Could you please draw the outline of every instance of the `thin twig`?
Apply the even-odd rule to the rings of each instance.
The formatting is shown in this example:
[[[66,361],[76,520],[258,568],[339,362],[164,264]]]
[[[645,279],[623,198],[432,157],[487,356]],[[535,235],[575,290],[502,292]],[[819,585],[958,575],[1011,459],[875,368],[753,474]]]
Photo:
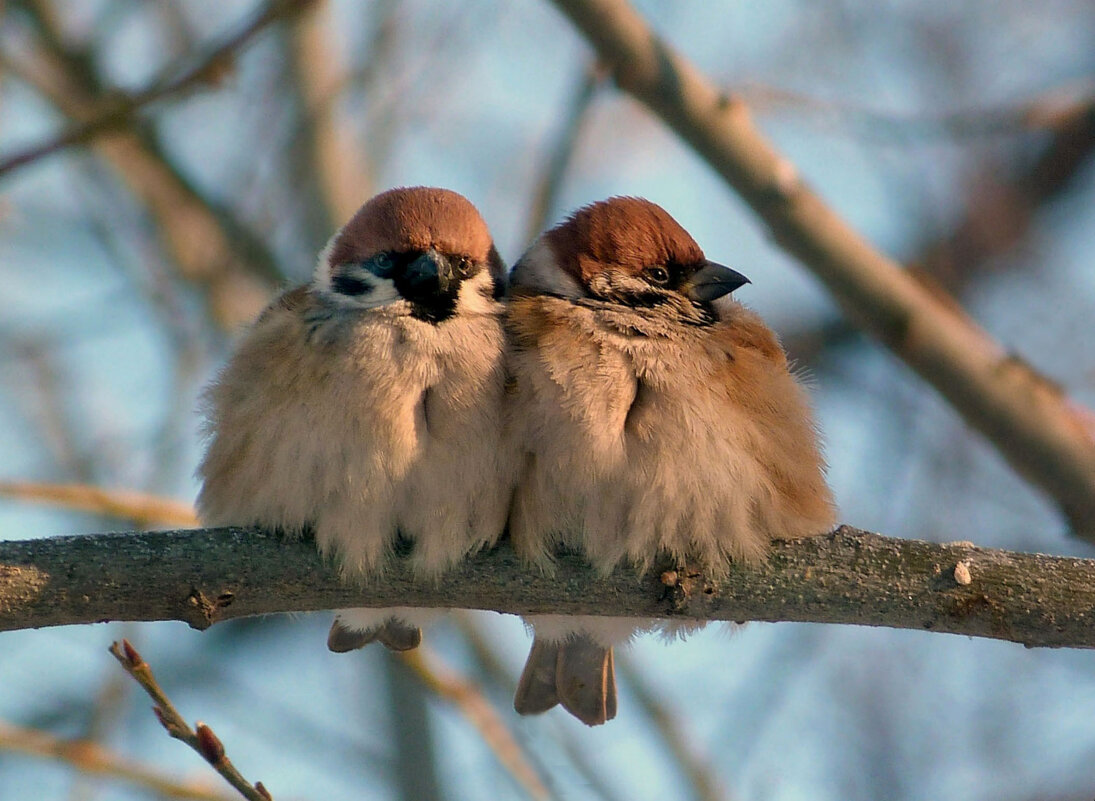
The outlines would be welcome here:
[[[266,238],[254,232],[228,208],[205,194],[191,182],[158,141],[153,131],[135,116],[131,126],[88,141],[90,148],[112,167],[148,212],[165,250],[183,277],[203,290],[213,320],[228,331],[256,316],[284,277]],[[84,50],[71,51],[47,18],[36,15],[38,39],[25,37],[0,55],[3,64],[77,124],[96,116],[109,92],[103,89],[94,58],[89,61]],[[273,0],[273,8],[285,0]]]
[[[402,653],[402,660],[419,681],[440,697],[455,705],[477,730],[503,766],[530,797],[539,801],[551,797],[549,792],[494,708],[475,684],[443,665],[437,656],[422,646],[414,650]]]
[[[122,666],[138,683],[154,701],[154,713],[169,735],[185,743],[202,756],[233,788],[250,801],[272,801],[272,797],[260,781],[252,785],[240,774],[227,757],[223,745],[210,728],[199,721],[193,730],[177,710],[154,678],[150,667],[126,639],[120,644],[114,641],[109,649]]]
[[[58,738],[38,730],[23,728],[0,722],[0,750],[28,754],[64,762],[82,773],[102,776],[134,783],[165,797],[201,801],[228,801],[229,797],[200,784],[173,779],[159,772],[128,760],[89,740]]]
[[[27,407],[28,414],[33,418],[48,452],[52,455],[62,473],[85,482],[94,482],[102,453],[96,458],[86,451],[75,435],[76,431],[87,426],[80,421],[72,419],[71,400],[76,394],[67,373],[57,355],[59,348],[57,341],[25,340],[13,342],[13,349],[32,372],[32,380],[21,384],[21,389],[31,394]]]
[[[966,108],[934,114],[905,113],[827,99],[780,87],[754,83],[735,86],[732,91],[760,112],[765,113],[786,109],[792,112],[836,117],[843,124],[859,125],[870,135],[881,135],[890,140],[902,141],[935,137],[960,138],[1006,136],[1032,131],[1058,131],[1071,125],[1079,118],[1087,114],[1095,100],[1095,84],[1089,80],[1082,80],[1051,89],[1019,103],[979,108]]]
[[[315,0],[276,0],[263,8],[252,20],[190,65],[183,68],[174,63],[165,69],[144,88],[128,94],[116,94],[83,122],[75,125],[52,139],[31,147],[0,160],[0,176],[78,144],[84,144],[108,132],[126,127],[139,111],[159,101],[206,87],[215,87],[233,62],[255,36],[273,22],[286,19],[306,9]]]
[[[1077,534],[1095,540],[1095,439],[1084,427],[1081,416],[1061,388],[997,344],[952,302],[945,302],[878,251],[822,201],[801,177],[793,164],[758,132],[742,99],[720,92],[698,70],[658,37],[625,0],[554,0],[611,68],[618,85],[644,103],[694,149],[733,187],[768,225],[776,241],[823,280],[850,319],[875,336],[946,398],[968,423],[985,435],[1025,479],[1039,487],[1054,500]]]

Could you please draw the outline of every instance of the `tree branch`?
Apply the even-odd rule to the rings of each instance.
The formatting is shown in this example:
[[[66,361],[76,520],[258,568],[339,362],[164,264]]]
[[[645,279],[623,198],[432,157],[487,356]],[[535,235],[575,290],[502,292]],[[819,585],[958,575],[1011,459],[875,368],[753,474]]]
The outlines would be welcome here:
[[[91,740],[83,739],[63,739],[42,731],[19,727],[0,721],[0,752],[21,753],[55,760],[69,764],[73,769],[84,774],[99,776],[132,783],[144,788],[161,798],[178,799],[191,799],[195,801],[235,801],[237,796],[230,797],[215,791],[203,783],[174,778],[117,754]]]
[[[595,61],[591,61],[584,71],[579,82],[567,104],[555,139],[549,147],[545,161],[533,186],[532,203],[523,241],[532,242],[550,225],[565,177],[569,169],[582,133],[588,122],[590,112],[598,90],[604,83],[604,72]]]
[[[312,0],[276,0],[265,7],[244,27],[213,48],[191,65],[181,70],[173,63],[144,88],[128,94],[118,93],[85,120],[75,124],[65,131],[51,139],[0,159],[0,176],[73,146],[87,143],[96,137],[127,126],[135,115],[145,107],[173,96],[214,85],[222,79],[225,72],[255,36],[271,23],[289,18],[305,10]]]
[[[1042,116],[1048,137],[1032,160],[1015,155],[1008,161],[992,158],[976,165],[963,202],[964,209],[951,229],[941,236],[925,239],[909,262],[911,275],[931,289],[937,281],[947,291],[960,297],[979,276],[1021,266],[1032,267],[1028,261],[1004,258],[1029,239],[1035,217],[1077,183],[1095,157],[1095,97],[1088,97],[1054,113],[1048,109]],[[816,361],[822,351],[857,341],[858,330],[844,317],[832,317],[807,329],[785,333],[780,339],[795,363],[808,365]],[[1035,117],[1038,105],[1051,105],[1047,99],[1015,111],[1017,121],[1025,113]]]
[[[88,484],[61,484],[0,480],[0,496],[55,505],[130,522],[143,527],[163,525],[198,526],[197,518],[190,504],[156,495],[117,489],[107,489]]]
[[[706,160],[767,224],[777,242],[816,274],[856,324],[874,335],[948,400],[967,422],[989,439],[1019,474],[1052,497],[1079,535],[1095,540],[1095,441],[1078,410],[1057,386],[995,342],[956,306],[937,297],[850,227],[800,177],[793,164],[758,132],[743,101],[718,90],[691,64],[658,38],[625,0],[553,0],[592,45],[621,88],[643,102]]]
[[[79,535],[0,543],[0,631],[113,620],[178,620],[200,629],[227,619],[263,614],[353,607],[414,606],[472,608],[519,614],[546,612],[717,620],[803,621],[911,628],[1007,640],[1031,646],[1095,648],[1095,561],[888,538],[844,526],[827,536],[775,544],[770,559],[764,565],[739,567],[719,581],[685,566],[662,564],[642,578],[625,568],[602,578],[577,555],[560,555],[553,577],[528,569],[507,544],[468,559],[459,571],[436,583],[416,582],[405,559],[396,559],[381,582],[357,588],[340,582],[336,570],[322,561],[313,544],[246,528]]]
[[[150,667],[127,639],[120,644],[114,641],[109,650],[126,672],[141,686],[154,702],[153,712],[169,736],[186,744],[200,755],[235,789],[248,801],[274,801],[262,782],[251,783],[243,777],[227,756],[224,745],[210,727],[198,721],[193,729],[178,711],[156,680]]]
[[[92,151],[110,165],[145,208],[163,245],[182,277],[196,286],[204,295],[213,319],[228,332],[253,319],[285,277],[267,243],[224,205],[206,196],[177,166],[139,114],[129,116],[129,125],[86,140]],[[39,19],[39,37],[29,37],[23,47],[3,52],[3,64],[77,125],[94,119],[114,96],[94,68],[97,61],[84,51],[69,49],[49,24]],[[307,8],[314,0],[267,0],[266,9],[253,19],[262,21],[266,13],[287,14],[295,7]]]
[[[493,752],[497,760],[529,798],[535,801],[545,801],[552,797],[519,742],[477,684],[447,668],[426,645],[397,655],[403,664],[423,686],[459,709],[466,719],[478,732],[485,745]]]

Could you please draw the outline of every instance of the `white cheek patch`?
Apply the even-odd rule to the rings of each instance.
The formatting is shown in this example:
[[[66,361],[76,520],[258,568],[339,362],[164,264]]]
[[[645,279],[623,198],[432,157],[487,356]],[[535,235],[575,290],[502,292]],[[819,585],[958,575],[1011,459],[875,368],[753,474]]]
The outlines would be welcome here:
[[[370,288],[367,292],[357,295],[338,295],[344,302],[357,308],[376,308],[389,305],[403,299],[392,280],[379,277],[362,272],[354,277],[368,284]]]
[[[497,308],[497,303],[493,298],[494,282],[488,270],[483,269],[470,278],[462,281],[458,292],[457,309],[459,313],[470,313],[474,314],[493,313]]]
[[[330,244],[321,255],[313,277],[312,286],[316,292],[342,308],[355,309],[369,309],[387,306],[403,299],[392,280],[379,277],[362,268],[348,267],[344,265],[336,267],[330,265],[327,260]],[[368,288],[360,294],[350,295],[338,292],[332,284],[332,274],[336,272],[363,284]]]
[[[510,275],[509,283],[512,288],[569,298],[581,298],[587,294],[575,279],[558,267],[554,254],[546,243],[541,241],[535,244],[522,256]]]
[[[315,290],[320,293],[330,293],[331,268],[329,259],[337,234],[328,241],[328,242],[319,255],[313,273],[312,285]]]

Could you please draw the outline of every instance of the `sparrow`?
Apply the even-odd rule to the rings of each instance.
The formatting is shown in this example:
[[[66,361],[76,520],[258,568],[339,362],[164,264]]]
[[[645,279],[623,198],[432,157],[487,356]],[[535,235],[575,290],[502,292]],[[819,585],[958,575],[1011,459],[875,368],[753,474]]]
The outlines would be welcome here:
[[[772,540],[814,536],[832,529],[836,515],[808,397],[792,373],[777,337],[756,314],[730,297],[749,280],[740,273],[708,260],[697,243],[663,208],[639,197],[616,197],[584,207],[537,239],[515,266],[508,281],[507,362],[513,384],[508,420],[514,449],[524,455],[508,525],[515,548],[526,560],[548,569],[557,546],[579,550],[604,573],[625,562],[646,570],[660,553],[700,567],[712,576],[725,575],[732,563],[763,560]],[[535,638],[515,696],[515,709],[522,714],[542,713],[558,703],[588,725],[602,724],[617,714],[612,648],[642,630],[658,627],[656,621],[608,617],[535,616],[528,619]]]
[[[311,282],[285,292],[263,311],[204,395],[208,449],[197,471],[202,483],[196,506],[205,526],[260,526],[294,536],[312,533],[320,551],[337,563],[344,579],[362,584],[379,580],[388,561],[405,542],[416,575],[433,580],[474,550],[493,544],[504,529],[515,469],[503,446],[501,420],[505,390],[501,288],[506,272],[484,220],[467,198],[443,188],[395,188],[371,199],[335,234],[319,257]],[[330,650],[343,653],[377,640],[393,650],[411,649],[421,642],[421,624],[432,617],[428,609],[340,609],[327,639]]]

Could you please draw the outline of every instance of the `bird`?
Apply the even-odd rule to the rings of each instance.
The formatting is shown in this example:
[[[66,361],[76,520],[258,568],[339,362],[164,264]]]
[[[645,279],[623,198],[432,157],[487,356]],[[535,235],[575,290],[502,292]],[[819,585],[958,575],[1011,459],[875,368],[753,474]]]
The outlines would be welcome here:
[[[406,547],[415,576],[434,580],[471,552],[496,542],[505,525],[515,469],[504,448],[501,422],[506,391],[501,293],[507,270],[477,209],[461,194],[442,188],[402,186],[370,198],[332,238],[321,253],[310,282],[282,293],[260,314],[202,398],[208,447],[199,466],[198,516],[206,526],[259,526],[293,536],[312,535],[321,553],[337,564],[343,579],[363,585],[380,580],[393,555]],[[327,640],[330,650],[343,653],[377,640],[392,650],[408,650],[421,644],[421,626],[434,616],[428,609],[339,609]]]
[[[507,293],[507,363],[512,385],[507,428],[521,462],[507,529],[516,550],[529,563],[549,571],[558,547],[579,551],[604,574],[625,563],[645,571],[661,553],[698,566],[714,577],[725,575],[733,562],[763,561],[773,539],[790,539],[826,533],[835,523],[836,513],[810,403],[778,340],[758,315],[730,296],[750,281],[738,271],[711,261],[682,226],[660,206],[640,197],[614,197],[585,206],[539,237],[512,268]],[[650,620],[604,616],[539,615],[527,618],[535,638],[515,695],[514,707],[520,714],[537,714],[559,704],[587,725],[600,725],[617,714],[613,648],[643,630],[673,628]]]

